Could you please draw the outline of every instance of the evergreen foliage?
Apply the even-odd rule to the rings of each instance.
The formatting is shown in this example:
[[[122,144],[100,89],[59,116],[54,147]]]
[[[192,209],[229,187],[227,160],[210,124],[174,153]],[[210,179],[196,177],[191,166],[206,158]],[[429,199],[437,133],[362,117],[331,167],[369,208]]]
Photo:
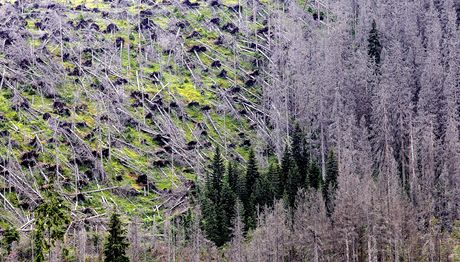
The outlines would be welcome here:
[[[290,170],[291,168],[292,170],[293,164],[292,159],[290,151],[288,147],[286,147],[283,153],[283,156],[281,161],[280,176],[280,188],[279,190],[283,193],[285,192],[286,182],[287,182]]]
[[[237,192],[239,177],[239,171],[237,168],[236,164],[230,161],[227,168],[228,183],[233,192]]]
[[[190,241],[191,237],[193,233],[193,218],[192,209],[189,208],[186,213],[186,214],[182,216],[181,225],[184,233],[185,241]]]
[[[260,172],[254,151],[250,149],[245,172],[241,174],[235,162],[229,162],[226,169],[219,149],[217,146],[211,165],[211,172],[207,174],[203,190],[200,198],[203,218],[201,222],[204,231],[208,239],[212,240],[217,246],[222,246],[230,240],[233,229],[233,223],[235,216],[235,203],[241,203],[240,212],[242,221],[245,226],[244,232],[256,228],[256,217],[258,208],[271,207],[275,200],[284,198],[290,208],[294,209],[297,193],[301,189],[311,187],[316,190],[320,189],[323,182],[318,164],[315,160],[311,159],[304,133],[297,124],[291,138],[292,144],[286,146],[280,165],[271,162],[266,172]],[[325,186],[336,188],[336,173],[331,173]],[[334,165],[334,159],[328,159],[328,167],[332,172]],[[324,193],[327,193],[327,189],[323,188]]]
[[[310,161],[309,170],[309,186],[317,190],[321,185],[322,181],[321,172],[316,160],[312,160]]]
[[[375,20],[373,20],[372,25],[372,27],[369,33],[368,44],[368,54],[371,60],[377,64],[378,65],[380,64],[381,60],[382,44],[381,46],[380,40],[379,33],[377,29],[377,25]]]
[[[37,207],[34,213],[34,253],[35,251],[34,261],[39,262],[45,261],[45,253],[50,252],[56,241],[63,239],[68,225],[71,221],[69,208],[64,200],[60,198],[54,190],[50,190],[47,194],[43,203]]]
[[[218,146],[216,148],[211,167],[211,173],[206,176],[204,195],[202,197],[202,209],[203,217],[202,226],[208,238],[214,242],[217,246],[221,246],[227,242],[230,238],[231,232],[231,221],[233,217],[234,210],[235,194],[232,190],[229,183],[230,177],[235,178],[227,173],[224,180],[225,167]]]
[[[212,241],[218,245],[220,237],[220,233],[219,231],[217,213],[216,206],[208,196],[207,198],[208,193],[206,192],[201,201],[202,214],[202,218],[203,217],[201,222],[203,231],[204,231],[208,239]]]
[[[254,151],[251,149],[249,153],[249,156],[247,164],[246,175],[246,187],[248,191],[248,192],[252,192],[254,190],[255,184],[258,178],[259,178],[259,174],[257,165],[255,157]]]
[[[15,242],[19,241],[20,237],[18,232],[14,227],[8,226],[7,226],[4,231],[2,240],[0,242],[3,248],[4,247],[5,249],[7,254],[9,254],[11,252],[12,244]]]
[[[118,213],[114,212],[111,216],[109,224],[109,234],[104,247],[104,254],[105,256],[104,261],[109,262],[125,262],[129,261],[129,260],[126,254],[126,250],[129,245],[127,242],[125,234],[126,233],[121,221]]]
[[[256,183],[254,193],[254,197],[256,205],[263,206],[271,206],[272,203],[274,198],[274,190],[272,186],[272,182],[270,181],[270,177],[271,175],[269,173],[265,172],[266,173],[262,173]]]
[[[281,176],[281,172],[279,166],[276,164],[271,163],[269,167],[267,175],[270,182],[270,186],[272,190],[272,195],[273,193],[272,199],[281,199],[283,195],[283,184]]]
[[[290,207],[294,207],[295,201],[295,197],[297,193],[297,190],[300,185],[300,181],[298,173],[298,169],[294,161],[290,150],[286,146],[281,165],[281,171],[283,179],[284,191],[284,196],[287,202]]]
[[[296,196],[297,194],[297,190],[299,187],[298,171],[297,166],[291,163],[291,165],[288,171],[288,178],[286,182],[285,192],[285,196],[288,206],[294,209]]]
[[[309,154],[304,134],[298,123],[296,124],[293,133],[291,137],[292,142],[291,147],[292,156],[298,170],[298,176],[299,188],[304,186],[308,175]]]
[[[328,216],[333,212],[333,205],[335,192],[337,188],[338,166],[337,159],[335,154],[333,150],[329,150],[326,163],[326,174],[324,184],[322,188],[323,196],[325,203]]]
[[[255,207],[256,203],[255,196],[254,192],[255,192],[256,183],[259,179],[259,175],[258,168],[254,152],[251,148],[247,164],[246,173],[246,182],[245,186],[246,192],[245,196],[242,200],[244,207],[244,211],[243,220],[246,226],[246,229],[253,229],[256,225],[256,218]]]
[[[230,186],[228,174],[224,178],[222,189],[222,194],[221,205],[223,210],[222,219],[223,217],[222,230],[223,239],[226,243],[229,239],[230,240],[232,221],[234,217],[235,213],[235,209],[236,195]]]
[[[113,249],[106,261],[127,261],[125,250],[131,260],[153,261],[158,253],[161,260],[290,261],[460,261],[460,64],[460,0],[390,1],[336,1],[329,6],[314,5],[305,1],[237,1],[172,1],[53,0],[49,1],[0,1],[0,63],[3,69],[0,75],[0,195],[3,203],[0,213],[0,261],[10,251],[7,261],[102,261],[101,236],[108,236],[107,249]],[[97,222],[107,204],[108,199],[131,216],[142,215],[145,227],[138,231],[137,222],[125,232],[119,218],[111,222],[111,232],[101,232]],[[221,143],[230,154],[222,157],[218,147],[207,174],[202,174],[202,160],[212,142]],[[163,209],[170,209],[173,223],[166,223],[159,240],[156,233]],[[200,201],[200,221],[192,221],[192,209],[183,210],[193,204],[195,189]],[[226,162],[225,158],[240,158],[255,143],[258,150],[250,151],[248,162]],[[234,240],[227,248],[215,249],[203,235],[199,227],[218,246],[225,246],[232,234]],[[19,237],[18,230],[32,245],[12,245]],[[53,175],[59,178],[59,186],[47,193]],[[196,187],[189,179],[194,177],[203,184]],[[74,191],[75,207],[67,208]],[[161,176],[166,166],[173,171]]]
[[[242,201],[248,198],[247,196],[248,194],[246,187],[246,175],[243,173],[238,177],[236,190],[235,192],[239,200],[240,200],[242,204],[244,202]],[[241,214],[243,214],[242,212]]]

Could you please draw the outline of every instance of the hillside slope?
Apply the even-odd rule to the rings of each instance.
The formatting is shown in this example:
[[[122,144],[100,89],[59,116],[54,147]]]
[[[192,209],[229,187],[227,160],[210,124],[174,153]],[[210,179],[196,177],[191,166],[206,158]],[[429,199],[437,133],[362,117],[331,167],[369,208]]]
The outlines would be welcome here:
[[[18,1],[0,6],[0,114],[1,144],[0,149],[2,174],[0,182],[2,197],[8,212],[2,212],[1,218],[25,229],[30,226],[31,213],[42,200],[42,190],[48,188],[55,180],[55,190],[72,204],[74,218],[100,217],[114,205],[131,215],[137,215],[150,222],[160,210],[168,210],[169,215],[186,210],[189,189],[194,186],[195,174],[203,174],[208,157],[206,152],[216,144],[228,151],[230,157],[243,161],[255,132],[251,131],[260,112],[256,103],[261,98],[256,79],[258,73],[254,66],[261,62],[260,46],[265,40],[264,13],[259,11],[251,24],[240,17],[251,15],[234,1],[213,2],[125,1],[72,0],[68,1]]]
[[[456,0],[393,1],[355,0],[157,0],[0,0],[0,261],[238,261],[457,261],[460,249],[460,14]]]

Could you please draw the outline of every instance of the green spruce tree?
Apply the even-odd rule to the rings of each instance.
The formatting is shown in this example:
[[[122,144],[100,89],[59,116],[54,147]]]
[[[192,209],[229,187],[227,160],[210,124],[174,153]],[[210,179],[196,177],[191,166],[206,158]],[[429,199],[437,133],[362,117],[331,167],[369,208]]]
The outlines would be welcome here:
[[[291,137],[291,151],[292,157],[297,167],[298,173],[299,188],[305,186],[307,180],[308,174],[309,156],[306,142],[304,133],[298,124],[296,124],[293,133]]]
[[[272,187],[271,181],[269,179],[269,173],[265,172],[266,173],[262,173],[257,181],[255,186],[254,193],[255,204],[261,207],[267,206],[271,206],[272,203],[274,198],[274,190]]]
[[[243,172],[243,174],[239,175],[237,181],[237,185],[235,190],[236,192],[237,197],[243,204],[248,198],[248,193],[246,187],[246,176]],[[244,211],[243,213],[240,213],[243,215]]]
[[[33,234],[34,244],[34,261],[38,262],[42,262],[46,260],[45,257],[48,251],[48,258],[52,247],[54,247],[56,241],[63,239],[68,225],[71,221],[70,216],[70,210],[65,201],[59,197],[59,196],[54,190],[50,190],[46,192],[44,202],[37,207],[34,212],[34,230]]]
[[[0,242],[2,246],[3,248],[4,246],[7,255],[9,255],[11,252],[12,244],[15,242],[19,241],[20,237],[18,232],[15,228],[11,226],[7,226],[4,230],[2,236],[2,238]]]
[[[316,189],[316,190],[320,188],[322,179],[321,172],[318,164],[317,161],[312,159],[310,162],[309,169],[309,183],[310,187]]]
[[[286,180],[285,193],[285,198],[289,207],[294,208],[295,206],[295,199],[298,191],[299,185],[299,179],[297,167],[294,163],[292,163],[290,169],[289,167],[287,182]]]
[[[236,164],[231,161],[228,164],[227,169],[228,183],[230,187],[235,194],[237,194],[238,190],[238,183],[239,175],[239,171]]]
[[[104,246],[104,256],[105,254],[104,262],[128,262],[129,260],[126,254],[126,250],[129,245],[127,242],[125,234],[125,229],[124,229],[118,213],[113,212],[110,219],[109,226],[109,234]]]
[[[231,233],[232,221],[234,217],[235,213],[236,194],[235,194],[230,185],[229,181],[230,179],[227,173],[223,182],[222,191],[222,198],[221,205],[223,209],[223,213],[222,236],[222,242],[224,243],[228,242],[231,238]]]
[[[283,187],[281,179],[281,174],[279,166],[275,163],[271,163],[267,172],[268,179],[270,183],[270,186],[272,190],[273,199],[270,200],[272,201],[275,199],[281,199],[283,195]]]
[[[209,197],[205,196],[203,196],[201,202],[202,216],[201,225],[204,232],[208,239],[212,241],[217,244],[219,237],[220,232],[219,230],[219,226],[217,214],[217,208],[215,203]]]
[[[220,202],[222,187],[222,179],[224,175],[225,171],[225,169],[222,157],[220,153],[220,151],[219,147],[216,147],[216,148],[212,164],[211,179],[211,183],[209,188],[208,189],[208,195],[211,199],[216,204]]]
[[[281,165],[281,175],[283,182],[284,188],[284,192],[283,194],[288,206],[292,208],[294,207],[296,194],[300,185],[300,178],[297,166],[293,158],[291,153],[287,147],[286,148],[283,157]]]
[[[221,246],[227,242],[230,238],[231,230],[230,226],[233,214],[235,197],[229,183],[230,176],[227,174],[224,179],[225,168],[218,146],[216,149],[211,167],[211,173],[206,176],[204,195],[202,197],[202,213],[203,217],[202,226],[206,234],[207,238],[214,242],[217,246]]]
[[[326,164],[326,174],[324,184],[322,189],[326,207],[327,215],[331,215],[333,211],[333,205],[335,192],[337,187],[338,167],[337,159],[335,154],[332,148],[328,153]]]
[[[182,216],[181,223],[182,228],[184,235],[185,241],[188,242],[190,241],[193,234],[193,225],[194,221],[193,212],[191,208],[188,208],[186,214]]]
[[[256,182],[259,177],[259,174],[256,160],[255,155],[253,150],[251,149],[249,153],[249,156],[247,164],[246,175],[246,186],[249,192],[251,192],[254,188]]]
[[[256,224],[255,214],[256,216],[255,207],[256,201],[255,203],[254,194],[256,183],[259,178],[259,174],[256,160],[255,155],[253,150],[251,149],[249,153],[249,158],[247,163],[246,174],[246,183],[245,188],[246,192],[245,197],[242,201],[244,206],[244,222],[247,229],[253,229]]]
[[[278,191],[282,192],[283,195],[287,189],[286,190],[286,185],[289,175],[290,171],[293,167],[294,162],[293,164],[291,153],[288,147],[286,146],[284,150],[283,155],[281,162],[280,175],[280,187]]]
[[[379,65],[381,61],[381,56],[382,46],[380,42],[379,31],[378,33],[377,25],[375,20],[373,20],[372,25],[372,27],[369,33],[368,42],[368,54],[372,62],[373,62],[377,65]]]

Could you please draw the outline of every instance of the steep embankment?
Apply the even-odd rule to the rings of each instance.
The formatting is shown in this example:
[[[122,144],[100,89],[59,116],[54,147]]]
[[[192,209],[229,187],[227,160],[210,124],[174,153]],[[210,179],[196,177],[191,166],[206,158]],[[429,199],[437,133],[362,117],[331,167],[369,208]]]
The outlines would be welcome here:
[[[247,151],[260,112],[257,105],[260,93],[257,81],[258,70],[253,70],[263,57],[263,46],[268,30],[263,24],[265,20],[263,8],[250,10],[241,6],[234,0],[204,2],[148,1],[124,1],[70,0],[66,1],[18,1],[0,6],[0,141],[1,169],[0,186],[3,205],[0,219],[28,228],[32,212],[42,200],[42,190],[54,185],[56,191],[72,205],[74,219],[93,217],[97,218],[113,205],[133,215],[137,215],[150,222],[161,209],[173,215],[186,209],[189,189],[193,187],[196,174],[202,174],[208,158],[206,154],[213,145],[220,145],[234,158],[242,160]]]

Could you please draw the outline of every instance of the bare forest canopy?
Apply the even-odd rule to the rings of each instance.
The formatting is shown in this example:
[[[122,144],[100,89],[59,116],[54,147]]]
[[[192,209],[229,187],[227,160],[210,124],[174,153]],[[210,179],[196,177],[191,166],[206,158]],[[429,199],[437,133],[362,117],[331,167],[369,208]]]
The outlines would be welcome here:
[[[0,261],[396,261],[460,261],[460,1],[453,0],[117,0],[0,0]]]

